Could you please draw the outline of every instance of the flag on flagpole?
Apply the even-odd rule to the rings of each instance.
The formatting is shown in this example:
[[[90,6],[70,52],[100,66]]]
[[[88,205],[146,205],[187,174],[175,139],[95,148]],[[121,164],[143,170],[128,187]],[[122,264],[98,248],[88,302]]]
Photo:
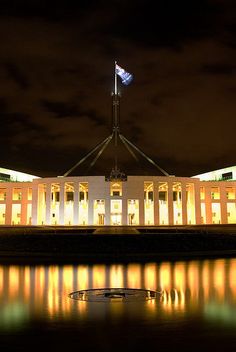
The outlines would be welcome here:
[[[115,71],[118,76],[120,76],[121,79],[123,84],[125,85],[129,85],[133,79],[133,75],[124,70],[124,69],[117,64],[115,66]]]

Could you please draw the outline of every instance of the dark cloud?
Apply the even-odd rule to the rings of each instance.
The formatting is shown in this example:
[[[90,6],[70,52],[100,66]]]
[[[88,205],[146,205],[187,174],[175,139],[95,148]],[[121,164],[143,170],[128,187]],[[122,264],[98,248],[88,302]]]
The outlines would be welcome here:
[[[57,118],[61,118],[74,116],[74,117],[78,116],[78,110],[77,106],[68,103],[60,102],[53,102],[45,100],[44,99],[41,103],[44,108],[49,112],[51,112],[56,115]]]
[[[236,65],[220,63],[213,63],[215,64],[211,64],[203,65],[202,69],[203,73],[211,74],[216,75],[231,75],[235,73]]]
[[[98,125],[104,125],[104,118],[98,115],[97,111],[92,109],[88,110],[81,108],[78,104],[67,102],[56,102],[46,100],[42,100],[41,103],[44,109],[50,113],[52,113],[55,117],[60,119],[65,118],[74,118],[78,120],[79,123],[80,118],[84,118],[85,116]]]
[[[141,127],[139,125],[138,121],[139,117],[137,113],[133,113],[132,112],[126,121],[126,135],[130,137],[128,138],[134,142],[132,143],[140,143],[138,142],[142,139],[141,137],[143,132]]]
[[[200,1],[196,0],[177,2],[168,0],[166,1],[146,1],[143,7],[143,1],[135,1],[135,7],[133,2],[129,2],[127,7],[127,2],[121,2],[119,12],[112,12],[117,15],[113,20],[113,34],[125,39],[134,40],[140,45],[158,47],[169,47],[177,48],[185,42],[191,39],[199,39],[208,36],[208,30],[212,23],[212,18],[219,9],[219,7],[208,1]],[[122,25],[120,25],[122,14],[127,20],[122,21]]]
[[[7,101],[3,98],[0,97],[0,114],[4,113],[7,109]]]
[[[1,16],[11,16],[21,18],[41,18],[49,20],[62,20],[74,18],[78,18],[81,16],[85,15],[86,12],[96,8],[96,7],[100,1],[98,0],[82,1],[78,2],[67,0],[69,1],[51,0],[50,1],[44,0],[33,0],[35,1],[27,0],[1,0]]]
[[[19,88],[24,89],[28,89],[30,86],[29,80],[23,72],[17,65],[18,64],[10,63],[4,63],[4,66],[7,72],[8,77],[12,80],[17,84]]]
[[[2,122],[5,122],[7,124],[12,125],[12,123],[20,123],[24,124],[28,123],[29,115],[28,115],[24,113],[18,112],[14,112],[16,113],[5,113],[1,115]]]

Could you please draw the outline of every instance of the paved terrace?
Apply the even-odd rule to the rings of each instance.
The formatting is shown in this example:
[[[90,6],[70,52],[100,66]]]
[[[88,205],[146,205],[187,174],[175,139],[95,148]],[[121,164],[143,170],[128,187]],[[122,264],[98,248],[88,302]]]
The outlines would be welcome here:
[[[172,260],[179,260],[183,258],[236,256],[236,225],[207,225],[209,226],[147,227],[113,227],[109,226],[105,227],[59,227],[49,226],[41,227],[37,226],[33,227],[16,226],[12,227],[0,226],[0,261],[5,262],[38,262],[65,262],[72,263],[81,262],[86,263],[111,262],[156,261],[165,259]]]
[[[190,234],[194,233],[197,234],[201,233],[210,234],[216,233],[229,234],[236,234],[236,224],[230,224],[226,225],[201,225],[157,226],[112,226],[102,226],[98,227],[94,226],[47,226],[10,226],[0,225],[0,235],[7,234],[49,234],[68,234],[86,235],[90,234],[99,235],[115,235],[160,234],[178,234],[182,233],[184,234],[188,233]]]

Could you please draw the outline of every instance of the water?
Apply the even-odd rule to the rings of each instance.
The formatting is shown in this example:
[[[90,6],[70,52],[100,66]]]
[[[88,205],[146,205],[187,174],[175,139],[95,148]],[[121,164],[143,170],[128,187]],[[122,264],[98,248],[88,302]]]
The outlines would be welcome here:
[[[63,351],[68,350],[85,351],[138,351],[143,346],[141,350],[162,351],[172,350],[189,351],[224,351],[234,351],[236,344],[236,258],[225,259],[151,263],[141,264],[137,263],[106,265],[43,265],[38,266],[0,265],[0,341],[1,351],[17,351],[44,350]],[[104,288],[119,287],[138,288],[163,291],[162,297],[154,300],[131,302],[112,301],[108,302],[90,302],[73,300],[68,296],[71,292],[79,290]]]

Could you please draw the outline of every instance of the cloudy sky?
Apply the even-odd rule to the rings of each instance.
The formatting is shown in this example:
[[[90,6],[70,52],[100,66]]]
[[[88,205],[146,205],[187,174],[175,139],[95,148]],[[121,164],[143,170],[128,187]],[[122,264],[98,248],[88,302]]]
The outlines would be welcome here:
[[[0,33],[1,37],[0,70],[1,166],[27,172],[41,176],[62,175],[96,144],[109,135],[111,128],[111,93],[113,86],[114,60],[134,75],[134,81],[127,87],[120,85],[121,99],[121,132],[169,173],[181,176],[189,176],[214,169],[236,164],[236,6],[235,0],[191,0],[181,1],[101,0],[72,2],[48,0],[0,0]],[[114,147],[110,146],[98,162],[94,172],[105,174],[113,165]],[[139,166],[120,146],[119,162],[122,170],[132,174]],[[77,169],[78,174],[86,171]]]

